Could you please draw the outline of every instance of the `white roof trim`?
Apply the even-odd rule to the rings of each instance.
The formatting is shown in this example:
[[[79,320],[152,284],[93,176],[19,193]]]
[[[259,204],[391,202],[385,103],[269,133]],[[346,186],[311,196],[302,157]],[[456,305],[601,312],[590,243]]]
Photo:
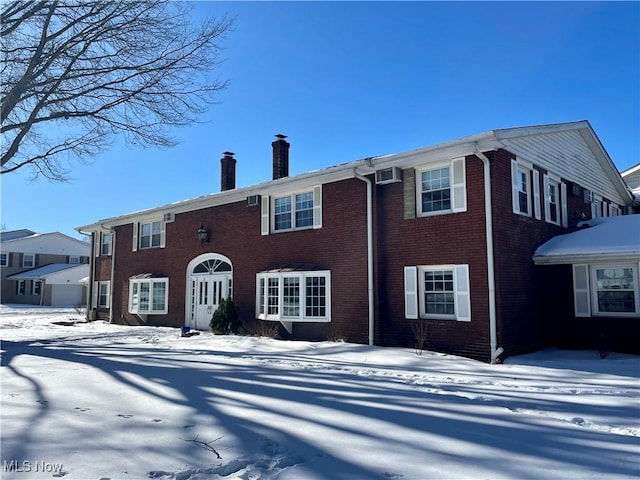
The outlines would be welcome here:
[[[620,177],[616,168],[597,138],[589,123],[584,121],[495,130],[406,152],[362,159],[290,177],[269,181],[254,185],[220,192],[106,219],[76,228],[78,232],[83,233],[112,228],[119,225],[161,217],[166,213],[182,213],[240,201],[251,195],[271,195],[352,178],[356,168],[359,174],[373,174],[375,170],[392,166],[407,168],[438,161],[471,155],[477,151],[485,152],[502,148],[508,149],[509,139],[519,137],[571,130],[588,131],[585,141],[590,137],[589,146],[601,152],[597,156],[611,179],[617,178],[615,187],[632,200],[631,194]]]

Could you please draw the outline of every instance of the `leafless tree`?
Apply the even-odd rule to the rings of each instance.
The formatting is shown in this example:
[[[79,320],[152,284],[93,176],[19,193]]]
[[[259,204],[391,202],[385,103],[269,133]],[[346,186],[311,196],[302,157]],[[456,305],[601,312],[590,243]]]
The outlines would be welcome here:
[[[207,107],[217,101],[217,94],[228,85],[213,72],[219,64],[222,43],[233,26],[233,17],[210,18],[194,23],[189,3],[160,0],[135,1],[42,0],[2,3],[0,16],[1,82],[1,174],[12,172],[30,166],[34,178],[42,176],[54,181],[66,181],[69,177],[69,161],[89,162],[92,157],[108,148],[120,134],[129,145],[168,147],[178,143],[170,134],[171,127],[191,125]]]

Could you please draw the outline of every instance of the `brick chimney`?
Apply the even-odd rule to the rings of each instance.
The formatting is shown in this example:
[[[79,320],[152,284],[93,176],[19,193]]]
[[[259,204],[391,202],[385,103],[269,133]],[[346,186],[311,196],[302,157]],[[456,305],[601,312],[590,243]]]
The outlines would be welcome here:
[[[276,135],[277,140],[272,142],[273,152],[273,180],[289,176],[289,150],[290,144],[285,140],[287,137],[281,134]]]
[[[233,156],[235,153],[227,151],[223,153],[223,157],[221,160],[221,190],[223,191],[235,189],[236,165],[236,160]]]

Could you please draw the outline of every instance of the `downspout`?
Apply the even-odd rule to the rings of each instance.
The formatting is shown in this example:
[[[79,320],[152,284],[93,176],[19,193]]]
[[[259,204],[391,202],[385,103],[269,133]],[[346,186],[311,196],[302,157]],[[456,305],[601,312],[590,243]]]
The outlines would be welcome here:
[[[490,344],[490,352],[491,364],[495,364],[497,359],[503,352],[503,348],[497,346],[497,323],[496,316],[495,283],[494,249],[493,238],[492,207],[491,192],[490,169],[490,161],[475,145],[474,150],[474,155],[483,161],[484,173],[485,227],[486,238],[487,274],[489,299],[489,322]]]
[[[91,234],[91,246],[89,258],[90,264],[90,274],[89,281],[87,287],[86,311],[85,318],[88,322],[90,320],[89,313],[91,309],[91,305],[93,290],[93,281],[95,277],[95,246],[96,242],[93,236],[95,232],[89,232],[85,233],[80,230],[78,232],[85,235]]]
[[[369,345],[374,345],[375,306],[374,301],[374,280],[373,271],[374,267],[373,256],[373,224],[372,201],[372,181],[366,177],[361,175],[357,172],[357,168],[354,168],[354,176],[366,183],[367,192],[366,196],[367,206],[367,264],[368,286],[368,339]]]
[[[114,229],[110,228],[109,230],[111,234],[111,270],[110,275],[109,298],[109,323],[113,323],[113,304],[114,280],[115,264],[116,242],[116,233]]]

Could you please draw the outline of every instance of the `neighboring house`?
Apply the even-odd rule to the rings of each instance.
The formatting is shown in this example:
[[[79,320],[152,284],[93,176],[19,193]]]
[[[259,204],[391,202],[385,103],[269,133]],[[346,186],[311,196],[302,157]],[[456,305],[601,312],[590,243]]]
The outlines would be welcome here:
[[[87,243],[58,232],[39,234],[29,230],[14,230],[0,233],[1,302],[7,304],[24,304],[61,306],[82,305],[86,303],[86,288],[79,283],[80,279],[89,274],[89,264],[90,247]]]
[[[542,320],[537,293],[537,274],[532,258],[535,249],[554,236],[570,231],[583,219],[619,215],[632,203],[632,196],[587,120],[580,122],[496,130],[412,151],[359,160],[289,178],[289,144],[281,134],[273,143],[273,180],[249,187],[235,188],[236,159],[227,151],[222,159],[221,192],[148,210],[109,218],[76,229],[93,237],[89,304],[95,315],[119,323],[182,326],[205,329],[221,298],[233,297],[246,331],[259,330],[259,322],[277,322],[288,339],[342,338],[348,341],[390,346],[414,346],[423,327],[425,348],[486,360],[547,346],[553,337]]]
[[[599,218],[580,223],[579,229],[567,234],[554,237],[537,249],[533,257],[535,264],[539,266],[539,291],[546,327],[555,345],[572,348],[579,348],[585,345],[594,345],[594,341],[601,338],[610,349],[640,353],[640,215],[635,214],[611,218]]]
[[[636,213],[640,213],[640,162],[638,164],[622,172],[621,175],[623,179],[631,190],[634,196],[634,200],[633,205],[635,208]]]

